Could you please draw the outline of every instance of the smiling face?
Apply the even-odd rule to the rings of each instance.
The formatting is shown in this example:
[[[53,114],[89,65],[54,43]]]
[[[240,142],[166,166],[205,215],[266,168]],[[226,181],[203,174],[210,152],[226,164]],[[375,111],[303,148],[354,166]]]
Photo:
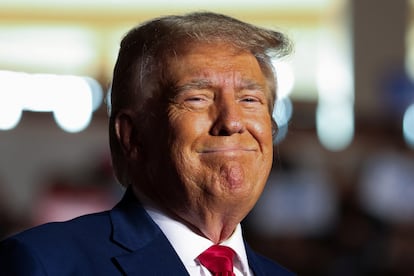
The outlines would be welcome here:
[[[174,86],[168,98],[167,111],[161,125],[166,125],[165,130],[155,135],[157,141],[151,150],[154,154],[151,158],[158,168],[153,168],[154,175],[164,175],[162,186],[153,187],[164,192],[162,204],[175,214],[187,220],[204,211],[215,212],[241,220],[251,209],[260,195],[267,179],[271,167],[273,156],[272,130],[271,117],[269,113],[269,88],[265,77],[255,57],[249,53],[240,51],[225,44],[214,45],[196,44],[187,51],[170,62],[169,70]]]

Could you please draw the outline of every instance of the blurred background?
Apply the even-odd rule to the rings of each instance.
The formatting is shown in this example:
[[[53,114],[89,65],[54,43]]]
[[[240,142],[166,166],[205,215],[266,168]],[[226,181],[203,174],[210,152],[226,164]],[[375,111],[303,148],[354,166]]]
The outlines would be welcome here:
[[[295,52],[291,56],[275,62],[280,88],[275,117],[279,125],[275,148],[275,164],[265,191],[258,204],[245,221],[246,236],[252,247],[301,275],[414,275],[414,0],[248,0],[228,1],[154,0],[150,1],[116,0],[0,0],[0,238],[44,222],[64,220],[83,214],[111,208],[123,192],[113,177],[109,153],[107,129],[108,118],[105,101],[120,40],[131,27],[145,20],[163,15],[199,10],[209,10],[224,13],[252,23],[285,32],[295,42]]]

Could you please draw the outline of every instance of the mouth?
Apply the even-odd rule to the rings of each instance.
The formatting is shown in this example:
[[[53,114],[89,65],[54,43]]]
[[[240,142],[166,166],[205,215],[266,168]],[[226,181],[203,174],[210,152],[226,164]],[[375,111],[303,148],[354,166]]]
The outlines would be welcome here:
[[[257,150],[253,148],[234,147],[216,147],[214,148],[209,148],[203,149],[199,151],[198,152],[202,154],[206,154],[223,153],[236,153],[249,152],[253,152]]]

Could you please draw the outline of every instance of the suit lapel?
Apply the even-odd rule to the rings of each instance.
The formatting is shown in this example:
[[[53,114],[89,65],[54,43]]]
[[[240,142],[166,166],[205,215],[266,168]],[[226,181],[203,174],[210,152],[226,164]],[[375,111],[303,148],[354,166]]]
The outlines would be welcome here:
[[[267,275],[278,276],[294,276],[294,274],[278,264],[268,259],[257,254],[245,243],[246,251],[249,264],[249,265],[255,276],[263,276]]]
[[[249,245],[245,242],[246,254],[247,256],[250,269],[252,270],[255,276],[258,276],[265,275],[265,274],[262,269],[259,261],[257,258],[256,253],[251,249]]]
[[[149,216],[134,195],[131,190],[127,190],[124,197],[121,201],[110,213],[113,229],[112,240],[129,252],[119,256],[114,256],[115,261],[126,275],[188,275],[184,266],[168,240],[157,225]]]
[[[178,256],[168,242],[164,240],[161,236],[160,238],[155,239],[144,247],[131,253],[116,257],[114,258],[122,268],[126,275],[188,275],[187,271]]]

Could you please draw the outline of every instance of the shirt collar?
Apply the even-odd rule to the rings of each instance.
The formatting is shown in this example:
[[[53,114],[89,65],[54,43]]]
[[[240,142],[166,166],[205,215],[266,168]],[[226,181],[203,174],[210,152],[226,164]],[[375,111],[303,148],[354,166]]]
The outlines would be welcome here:
[[[150,216],[160,228],[173,247],[188,271],[193,271],[200,265],[196,259],[198,255],[208,248],[213,245],[213,242],[195,233],[184,224],[166,215],[154,206],[144,204],[144,208]],[[237,258],[235,258],[234,267],[244,275],[249,275],[249,269],[247,257],[240,224],[238,224],[233,234],[226,240],[220,244],[231,247],[237,254]]]

